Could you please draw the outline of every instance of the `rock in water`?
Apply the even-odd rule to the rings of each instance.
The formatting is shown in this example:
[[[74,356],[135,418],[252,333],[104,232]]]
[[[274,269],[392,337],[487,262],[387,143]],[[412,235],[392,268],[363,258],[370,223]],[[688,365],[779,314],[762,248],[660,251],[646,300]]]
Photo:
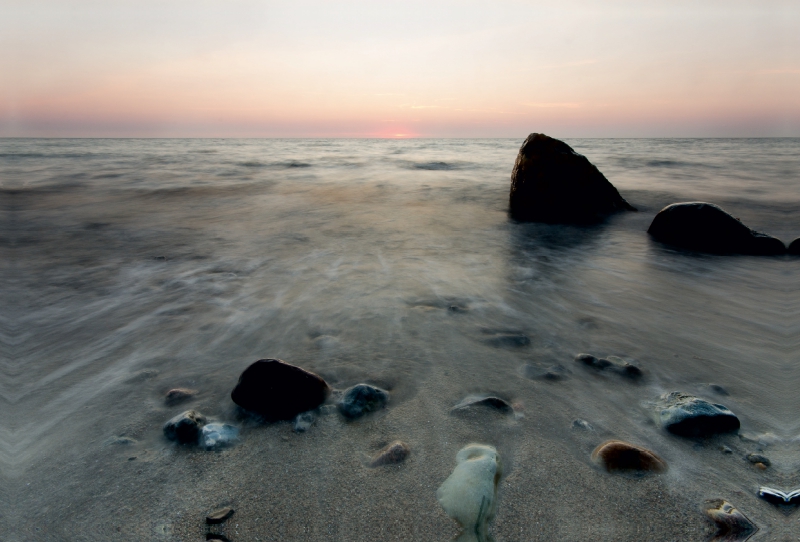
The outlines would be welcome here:
[[[356,419],[368,413],[384,408],[388,402],[389,398],[388,392],[377,387],[362,383],[352,387],[345,391],[339,405],[340,412],[348,419]]]
[[[483,542],[488,539],[488,523],[493,518],[496,508],[496,496],[498,480],[502,474],[502,464],[495,448],[487,445],[471,444],[461,450],[456,457],[457,465],[452,473],[439,488],[436,493],[437,499],[447,514],[461,525],[464,531],[458,540]]]
[[[192,398],[197,394],[196,390],[181,388],[176,388],[169,390],[165,396],[165,403],[169,406],[173,406]]]
[[[302,433],[308,431],[314,423],[316,419],[315,413],[311,411],[307,411],[300,414],[294,419],[293,424],[293,428],[294,432],[298,433]]]
[[[705,511],[707,515],[716,525],[718,530],[710,542],[743,542],[749,539],[758,531],[758,527],[754,524],[743,514],[731,504],[721,499],[707,501]]]
[[[255,362],[242,373],[236,386],[231,394],[232,400],[238,405],[247,410],[258,414],[268,421],[288,420],[292,419],[302,412],[314,409],[324,402],[330,393],[330,387],[320,376],[277,359],[263,359]]]
[[[686,202],[670,204],[658,213],[647,231],[656,240],[679,247],[703,252],[729,254],[777,255],[786,253],[786,248],[782,241],[769,235],[754,231],[716,205],[702,202]]]
[[[736,431],[740,426],[740,421],[729,409],[722,405],[709,402],[681,392],[673,392],[662,395],[657,405],[657,414],[660,425],[669,432],[677,435],[689,437],[707,437],[715,434]]]
[[[788,248],[787,252],[792,255],[800,255],[800,238],[797,238],[791,242]]]
[[[403,462],[411,452],[409,446],[401,441],[395,441],[390,444],[377,453],[372,459],[370,463],[370,467],[376,467],[384,465],[397,464]]]
[[[468,410],[474,408],[487,408],[496,410],[502,412],[512,412],[513,410],[511,404],[507,401],[498,397],[489,395],[471,395],[462,400],[451,409],[451,412],[456,412]]]
[[[238,440],[239,430],[237,427],[228,424],[218,423],[211,423],[204,426],[201,433],[201,442],[204,447],[209,450],[220,448],[232,445]]]
[[[577,153],[566,143],[543,134],[531,133],[520,148],[511,176],[510,205],[511,216],[518,220],[557,223],[578,223],[593,222],[606,215],[623,210],[636,210],[621,196],[617,190],[587,158]]]
[[[619,471],[662,472],[667,469],[666,462],[653,452],[644,448],[628,443],[620,441],[607,441],[596,448],[592,454],[592,460],[601,465],[609,472]]]
[[[190,410],[176,416],[171,419],[164,425],[163,430],[166,437],[181,444],[196,444],[200,437],[202,428],[205,424],[207,420],[203,415],[194,410]]]

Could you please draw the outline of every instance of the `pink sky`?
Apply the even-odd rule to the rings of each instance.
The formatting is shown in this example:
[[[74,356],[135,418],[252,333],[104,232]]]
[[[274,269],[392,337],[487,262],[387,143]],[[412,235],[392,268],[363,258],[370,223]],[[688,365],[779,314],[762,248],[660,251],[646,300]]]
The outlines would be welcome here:
[[[562,137],[713,136],[800,136],[800,3],[796,1],[521,1],[349,1],[157,0],[0,1],[0,136],[315,137],[520,137],[534,130]]]

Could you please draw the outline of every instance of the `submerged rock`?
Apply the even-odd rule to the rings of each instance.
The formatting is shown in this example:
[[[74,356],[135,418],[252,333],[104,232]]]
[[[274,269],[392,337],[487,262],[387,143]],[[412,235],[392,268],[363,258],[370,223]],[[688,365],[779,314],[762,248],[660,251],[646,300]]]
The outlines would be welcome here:
[[[236,386],[231,394],[232,401],[244,409],[258,414],[268,421],[291,420],[300,413],[316,408],[326,400],[331,390],[327,383],[318,375],[277,359],[262,359],[253,363],[242,373]]]
[[[620,194],[617,190],[587,158],[577,153],[566,143],[540,133],[532,133],[524,141],[516,159],[511,177],[510,202],[510,215],[517,220],[556,223],[578,223],[593,222],[606,215],[623,210],[636,211]]]
[[[782,241],[769,235],[754,231],[716,205],[703,202],[686,202],[670,204],[658,213],[647,231],[656,240],[679,247],[702,252],[765,255],[774,255],[786,253],[786,248]]]
[[[594,427],[587,421],[582,419],[575,419],[572,423],[572,428],[577,430],[586,431],[594,431]]]
[[[183,402],[190,399],[196,395],[198,391],[184,388],[175,388],[170,390],[169,390],[165,396],[165,403],[169,406],[173,406]]]
[[[462,411],[474,408],[488,408],[503,412],[512,412],[513,410],[511,404],[507,401],[498,397],[489,395],[472,395],[465,398],[457,404],[451,409],[451,412],[455,412]]]
[[[181,444],[196,444],[200,437],[202,428],[207,421],[206,417],[194,410],[189,410],[178,415],[169,420],[163,427],[164,435],[170,440],[175,441]]]
[[[635,379],[643,376],[643,372],[638,366],[631,363],[616,356],[609,356],[606,358],[598,358],[589,354],[581,353],[576,356],[575,361],[587,367],[600,371],[607,370],[623,376]]]
[[[495,448],[487,445],[470,444],[457,453],[456,459],[457,464],[452,473],[438,489],[436,493],[437,499],[447,514],[461,525],[463,533],[459,540],[468,541],[481,541],[488,540],[488,523],[495,515],[497,486],[502,470],[500,459]]]
[[[728,502],[721,499],[707,501],[705,512],[708,517],[714,522],[718,529],[711,541],[712,542],[743,542],[749,539],[758,531],[758,527],[754,524],[741,512]]]
[[[345,391],[338,405],[341,413],[348,419],[356,419],[368,413],[376,411],[385,407],[389,400],[389,395],[387,391],[374,386],[362,383],[352,387]]]
[[[661,472],[666,471],[667,465],[665,461],[652,451],[626,442],[612,440],[599,445],[593,452],[591,457],[594,462],[604,467],[608,472],[621,471],[653,472]]]
[[[208,450],[229,446],[233,444],[238,440],[239,434],[239,429],[232,425],[220,423],[209,423],[202,428],[201,437],[201,444]]]
[[[739,429],[740,425],[739,419],[728,409],[723,405],[715,404],[681,392],[672,392],[662,395],[657,405],[657,415],[661,426],[668,431],[679,436],[694,437],[707,437],[715,434],[731,432]]]
[[[370,462],[370,467],[375,467],[392,464],[397,464],[403,462],[411,452],[409,446],[401,441],[395,441],[390,444],[381,450],[374,456]]]
[[[312,411],[308,411],[300,414],[294,419],[293,424],[293,428],[294,432],[300,433],[305,432],[312,426],[316,419],[316,414]]]
[[[800,255],[800,238],[797,238],[791,242],[787,250],[788,253],[792,255]]]

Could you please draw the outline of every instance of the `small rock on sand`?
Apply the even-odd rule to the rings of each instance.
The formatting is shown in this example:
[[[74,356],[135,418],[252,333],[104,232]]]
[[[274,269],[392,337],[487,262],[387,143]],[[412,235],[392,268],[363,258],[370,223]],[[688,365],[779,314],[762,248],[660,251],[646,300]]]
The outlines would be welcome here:
[[[586,431],[594,431],[594,427],[590,423],[585,420],[581,419],[575,419],[572,423],[572,428],[577,430]]]
[[[235,511],[232,507],[224,507],[210,513],[206,518],[206,523],[211,525],[214,524],[219,524],[224,522],[234,515]]]
[[[192,398],[197,394],[197,390],[188,389],[184,388],[176,388],[169,390],[165,396],[165,403],[169,406],[173,406],[183,402]]]
[[[202,428],[201,439],[202,445],[208,450],[221,448],[232,445],[238,440],[239,434],[239,429],[232,425],[220,423],[209,423]]]
[[[645,448],[621,441],[607,441],[596,448],[592,454],[592,460],[601,465],[609,472],[620,471],[655,472],[664,472],[667,468],[666,462],[655,453]]]
[[[765,456],[761,454],[755,453],[750,453],[745,457],[750,463],[755,465],[762,464],[766,467],[768,467],[771,465],[771,461]]]
[[[576,356],[575,361],[587,367],[600,371],[606,370],[631,378],[640,378],[643,374],[642,370],[636,365],[620,358],[616,356],[609,356],[605,358],[598,358],[590,354],[582,353]]]
[[[751,537],[758,531],[758,527],[754,524],[743,514],[731,504],[721,499],[715,499],[706,502],[705,514],[716,524],[718,530],[710,542],[742,542],[747,540]]]
[[[472,395],[465,398],[457,404],[451,409],[451,412],[456,412],[463,411],[475,408],[487,408],[503,412],[512,412],[513,408],[509,402],[501,398],[490,395]]]
[[[242,408],[260,415],[267,421],[291,420],[300,413],[314,409],[324,402],[330,393],[330,387],[320,376],[277,359],[262,359],[253,363],[242,373],[236,386],[231,394],[232,400]]]
[[[740,425],[739,419],[728,409],[724,405],[714,404],[682,392],[672,392],[662,395],[656,406],[657,416],[661,426],[668,431],[679,436],[694,437],[707,437],[715,434],[731,432],[739,429]]]
[[[408,456],[410,453],[410,449],[408,445],[401,441],[395,441],[390,444],[378,452],[372,459],[370,463],[371,468],[386,465],[402,463]]]
[[[376,411],[385,407],[389,400],[389,395],[387,391],[374,386],[362,383],[352,387],[345,391],[338,405],[342,415],[349,419],[354,419],[359,418],[368,413]]]
[[[169,420],[163,427],[164,434],[170,440],[175,441],[181,444],[196,444],[201,434],[201,430],[207,421],[205,416],[194,410],[189,410],[178,415]]]
[[[294,432],[300,433],[305,432],[312,426],[316,419],[316,414],[312,411],[308,411],[297,415],[293,422],[293,428]]]

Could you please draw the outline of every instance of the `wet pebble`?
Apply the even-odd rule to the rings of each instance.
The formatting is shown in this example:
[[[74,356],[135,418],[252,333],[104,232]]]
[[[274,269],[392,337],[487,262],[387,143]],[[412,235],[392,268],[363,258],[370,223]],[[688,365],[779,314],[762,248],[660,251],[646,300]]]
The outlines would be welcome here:
[[[378,452],[372,459],[370,463],[371,468],[386,465],[402,463],[408,456],[410,453],[410,449],[408,445],[401,441],[395,441],[390,444]]]
[[[747,461],[748,461],[752,464],[756,465],[760,463],[766,467],[771,466],[771,462],[766,456],[756,453],[749,453],[746,457]]]
[[[561,364],[552,365],[545,370],[530,364],[525,364],[521,370],[523,376],[530,379],[556,381],[567,378],[568,371]]]
[[[581,353],[576,356],[575,361],[584,366],[600,371],[606,371],[613,372],[622,376],[635,379],[643,376],[642,370],[636,365],[616,356],[609,356],[605,358],[598,358],[590,354]]]
[[[165,396],[165,403],[169,406],[173,406],[188,400],[195,396],[198,392],[195,390],[183,388],[175,388],[168,391]]]
[[[472,395],[465,398],[457,404],[451,409],[451,412],[456,412],[469,410],[475,408],[486,408],[496,410],[502,412],[512,412],[513,408],[509,402],[501,398],[490,395]]]
[[[223,523],[224,522],[234,515],[235,511],[232,507],[223,507],[208,514],[206,518],[206,523],[210,525]]]
[[[594,431],[594,427],[590,423],[585,420],[581,419],[575,419],[572,423],[572,428],[577,430],[586,431]]]
[[[673,392],[662,395],[656,405],[657,418],[661,426],[669,432],[680,436],[691,437],[707,437],[716,434],[731,432],[739,429],[740,425],[739,419],[728,409],[724,405],[714,404],[682,392]]]
[[[293,424],[293,428],[294,432],[300,433],[305,432],[313,425],[316,419],[316,415],[313,411],[309,411],[300,414],[294,419]]]
[[[726,501],[721,499],[715,499],[706,502],[705,514],[714,522],[718,529],[711,542],[732,542],[745,541],[751,537],[758,529],[747,517],[732,505]]]
[[[221,423],[209,423],[202,428],[201,436],[200,440],[203,446],[208,450],[221,448],[233,445],[239,439],[239,429],[232,425]]]
[[[666,462],[655,453],[645,448],[621,441],[608,441],[596,447],[591,456],[593,461],[601,465],[609,472],[617,471],[662,472],[668,468]]]
[[[194,410],[189,410],[178,415],[169,420],[163,427],[164,435],[170,440],[175,441],[181,444],[196,444],[200,437],[202,428],[206,422],[206,417]]]
[[[382,409],[388,404],[389,398],[388,392],[374,386],[362,383],[352,387],[345,391],[338,405],[339,409],[343,416],[349,419],[357,419],[368,413]]]

